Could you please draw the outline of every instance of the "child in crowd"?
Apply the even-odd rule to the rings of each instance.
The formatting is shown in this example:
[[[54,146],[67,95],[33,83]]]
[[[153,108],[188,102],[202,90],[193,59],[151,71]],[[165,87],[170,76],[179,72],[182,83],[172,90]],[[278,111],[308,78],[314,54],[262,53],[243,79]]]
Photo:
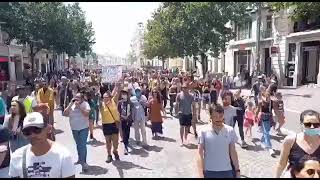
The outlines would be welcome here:
[[[245,133],[247,137],[248,135],[248,131],[249,133],[249,137],[252,137],[252,127],[254,124],[255,117],[254,112],[253,104],[252,102],[248,102],[247,107],[247,109],[245,111],[245,116],[244,127],[246,128]]]

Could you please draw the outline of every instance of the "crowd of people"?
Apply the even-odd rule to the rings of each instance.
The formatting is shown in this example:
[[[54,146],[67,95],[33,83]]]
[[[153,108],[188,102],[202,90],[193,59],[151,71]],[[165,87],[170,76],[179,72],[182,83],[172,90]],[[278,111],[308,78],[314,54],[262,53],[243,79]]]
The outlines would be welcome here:
[[[75,177],[75,165],[80,164],[84,172],[88,171],[87,156],[87,139],[95,140],[95,133],[94,126],[98,126],[101,120],[101,128],[105,139],[107,156],[105,162],[119,161],[121,156],[118,151],[119,143],[123,143],[125,156],[131,153],[129,141],[132,126],[136,143],[146,149],[150,148],[147,138],[146,126],[150,120],[152,139],[157,140],[163,138],[163,122],[169,115],[179,119],[181,146],[189,142],[192,127],[194,138],[198,139],[198,168],[200,177],[210,178],[229,177],[240,177],[240,168],[236,145],[238,137],[234,128],[237,123],[242,149],[248,147],[247,141],[252,138],[253,127],[257,125],[262,134],[261,139],[262,147],[270,152],[271,157],[275,155],[270,136],[272,129],[279,135],[283,135],[281,128],[286,121],[282,94],[277,90],[278,80],[274,75],[269,78],[258,76],[252,87],[252,96],[243,96],[240,88],[233,93],[230,89],[238,86],[231,85],[225,73],[223,76],[208,74],[204,79],[197,79],[192,74],[181,72],[174,72],[167,70],[154,70],[140,69],[123,73],[121,79],[115,82],[102,82],[101,71],[89,71],[71,70],[55,72],[39,76],[32,81],[28,80],[25,85],[8,84],[6,89],[1,92],[0,103],[0,120],[2,125],[0,129],[0,148],[4,158],[1,166],[9,165],[9,177]],[[276,176],[297,177],[319,177],[320,139],[320,117],[317,111],[307,110],[302,113],[300,119],[304,131],[293,137],[287,136],[284,141]],[[60,110],[63,116],[68,117],[78,156],[78,161],[74,163],[70,151],[61,143],[57,142],[55,137],[54,110]],[[209,114],[209,125],[199,130],[196,125],[203,119],[203,110]],[[166,109],[168,105],[170,110],[167,115]],[[8,153],[12,158],[7,158]]]

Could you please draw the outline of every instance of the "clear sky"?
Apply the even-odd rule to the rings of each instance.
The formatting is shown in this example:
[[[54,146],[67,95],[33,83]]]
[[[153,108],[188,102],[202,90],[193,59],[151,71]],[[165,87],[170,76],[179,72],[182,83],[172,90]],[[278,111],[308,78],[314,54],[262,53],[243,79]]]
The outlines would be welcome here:
[[[99,54],[104,54],[106,53],[123,57],[129,52],[130,48],[130,44],[137,26],[137,22],[142,22],[145,24],[149,18],[151,18],[152,13],[160,4],[160,2],[80,2],[80,6],[86,13],[87,20],[91,21],[93,25],[95,32],[96,43],[93,47],[94,51]]]

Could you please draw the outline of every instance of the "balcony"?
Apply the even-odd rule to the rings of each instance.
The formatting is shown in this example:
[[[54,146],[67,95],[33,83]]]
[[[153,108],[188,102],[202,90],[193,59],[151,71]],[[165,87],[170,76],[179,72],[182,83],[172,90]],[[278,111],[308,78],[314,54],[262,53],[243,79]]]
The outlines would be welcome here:
[[[266,29],[268,30],[261,31],[261,38],[263,39],[272,38],[273,33],[272,35],[272,29]]]

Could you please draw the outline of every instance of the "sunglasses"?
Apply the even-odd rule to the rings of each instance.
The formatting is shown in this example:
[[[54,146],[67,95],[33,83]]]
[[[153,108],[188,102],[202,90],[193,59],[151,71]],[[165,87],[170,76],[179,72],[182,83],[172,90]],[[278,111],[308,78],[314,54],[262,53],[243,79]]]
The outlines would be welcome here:
[[[306,128],[311,128],[312,124],[314,128],[319,128],[320,127],[320,123],[303,123]]]
[[[30,136],[32,133],[36,134],[40,134],[41,133],[43,128],[34,127],[30,127],[28,128],[27,128],[23,130],[22,129],[22,133],[26,136]]]
[[[313,176],[317,173],[320,177],[320,171],[319,170],[317,171],[314,169],[309,169],[305,171],[307,172],[306,173],[310,176]]]

